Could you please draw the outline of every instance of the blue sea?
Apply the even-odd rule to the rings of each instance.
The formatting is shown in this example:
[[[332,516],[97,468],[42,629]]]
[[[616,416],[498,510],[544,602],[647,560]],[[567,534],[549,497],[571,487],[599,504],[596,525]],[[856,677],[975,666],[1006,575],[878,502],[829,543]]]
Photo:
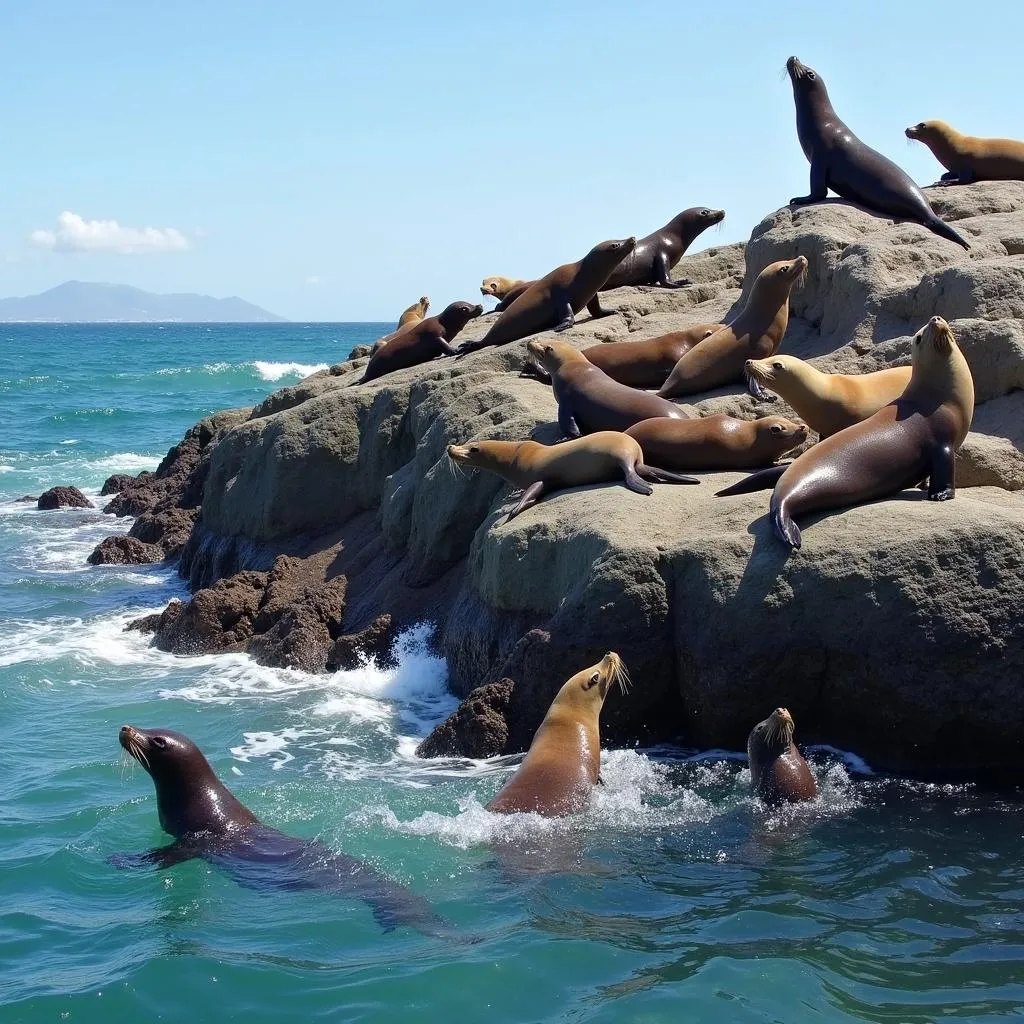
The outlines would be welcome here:
[[[742,755],[671,748],[605,751],[601,787],[588,814],[558,822],[490,816],[482,807],[514,769],[515,761],[421,762],[412,753],[419,738],[456,705],[446,690],[446,665],[431,653],[428,622],[402,635],[398,667],[317,676],[256,666],[245,655],[181,658],[155,651],[124,623],[186,594],[172,567],[89,567],[84,559],[100,539],[130,526],[99,511],[98,489],[108,474],[152,469],[190,424],[214,410],[251,404],[380,335],[389,324],[0,326],[0,1020],[3,1024],[238,1021],[597,1022],[981,1022],[1024,1019],[1024,818],[1020,802],[965,786],[931,785],[880,776],[850,754],[824,748],[808,752],[823,789],[818,803],[773,815],[752,802]],[[254,891],[198,860],[163,871],[116,869],[107,858],[164,844],[149,777],[121,754],[116,735],[122,723],[178,729],[194,737],[227,785],[267,823],[358,856],[427,898],[466,941],[425,936],[405,927],[383,932],[364,903],[334,894]],[[98,509],[43,512],[11,500],[56,484],[77,484]]]

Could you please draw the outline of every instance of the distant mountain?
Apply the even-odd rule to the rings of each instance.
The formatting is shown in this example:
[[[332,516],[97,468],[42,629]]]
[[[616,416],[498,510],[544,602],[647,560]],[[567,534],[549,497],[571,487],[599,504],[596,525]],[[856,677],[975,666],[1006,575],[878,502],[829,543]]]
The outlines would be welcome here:
[[[124,285],[70,281],[37,295],[0,299],[0,322],[141,322],[164,321],[193,322],[285,322],[283,318],[234,296],[222,299],[196,294],[154,294]]]

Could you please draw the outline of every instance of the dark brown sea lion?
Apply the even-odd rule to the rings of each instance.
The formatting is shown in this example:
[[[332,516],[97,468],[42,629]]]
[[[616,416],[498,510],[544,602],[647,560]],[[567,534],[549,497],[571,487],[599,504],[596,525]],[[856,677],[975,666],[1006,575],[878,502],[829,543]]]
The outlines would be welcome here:
[[[922,192],[909,176],[893,162],[861,141],[839,118],[832,106],[824,83],[818,74],[792,56],[786,64],[793,88],[799,140],[803,151],[810,164],[810,194],[789,200],[792,206],[824,201],[830,188],[838,195],[875,213],[920,224],[935,233],[968,249],[970,245],[951,227],[936,216]]]
[[[661,417],[645,420],[627,429],[624,433],[638,441],[645,460],[655,467],[672,470],[702,470],[751,469],[769,466],[784,454],[803,443],[808,437],[807,427],[781,417],[767,417],[755,420],[743,420],[723,414],[680,420]]]
[[[795,285],[802,280],[808,265],[806,257],[799,256],[792,260],[772,263],[759,273],[741,313],[727,325],[696,345],[681,357],[658,392],[660,397],[669,398],[698,393],[743,379],[744,364],[748,360],[768,357],[777,351],[788,326],[790,293]]]
[[[560,332],[574,326],[576,313],[586,307],[593,318],[607,316],[617,311],[601,308],[598,292],[612,271],[635,248],[635,237],[623,240],[605,241],[596,246],[579,262],[561,266],[532,284],[508,306],[483,338],[463,345],[458,352],[461,356],[488,346],[505,344],[548,329]]]
[[[228,871],[243,886],[273,891],[323,889],[364,900],[385,931],[406,924],[432,935],[448,935],[449,928],[422,897],[378,872],[365,861],[334,851],[317,841],[295,838],[261,823],[257,817],[228,790],[215,774],[204,755],[188,737],[174,731],[159,729],[143,730],[126,725],[120,728],[119,741],[122,747],[144,767],[155,785],[160,825],[176,841],[142,855],[116,855],[110,860],[119,867],[153,866],[162,869],[199,857]]]
[[[641,421],[654,417],[689,418],[678,406],[655,395],[620,384],[591,363],[582,353],[563,342],[534,339],[527,343],[528,352],[535,361],[550,377],[558,408],[558,422],[565,436],[572,438],[599,431],[623,431]]]
[[[490,295],[496,297],[499,301],[489,313],[498,313],[502,312],[529,287],[536,282],[532,280],[511,279],[500,275],[483,279],[480,290],[482,295]]]
[[[930,149],[935,157],[947,170],[935,184],[941,186],[950,186],[984,180],[1024,180],[1024,142],[1003,138],[982,138],[963,135],[942,120],[928,120],[907,128],[905,133],[908,138],[920,141]]]
[[[438,316],[427,318],[404,328],[378,349],[372,353],[362,378],[354,383],[361,384],[395,371],[424,363],[440,355],[453,355],[458,351],[449,344],[471,319],[480,316],[483,310],[481,305],[464,302],[455,302],[446,307]]]
[[[794,742],[795,725],[789,710],[779,707],[765,720],[757,724],[749,735],[747,747],[752,789],[764,803],[771,805],[812,800],[818,796],[816,780]]]
[[[696,237],[708,228],[724,219],[726,211],[695,207],[681,212],[661,228],[638,241],[634,250],[614,271],[600,290],[604,291],[623,286],[658,286],[670,288],[683,287],[693,283],[686,279],[671,280],[671,271]]]
[[[974,388],[971,372],[946,321],[935,316],[914,336],[911,380],[901,396],[869,418],[844,429],[819,442],[786,467],[776,467],[755,474],[717,494],[725,496],[774,486],[769,512],[777,537],[797,549],[803,540],[793,517],[820,510],[840,508],[889,496],[928,479],[928,498],[937,502],[955,497],[954,456],[970,428],[974,406]]]
[[[510,521],[545,495],[560,489],[621,479],[630,490],[646,495],[653,493],[653,487],[647,481],[698,484],[699,480],[644,465],[644,453],[637,441],[621,432],[603,431],[560,444],[548,446],[531,440],[516,442],[493,440],[476,441],[463,446],[448,445],[448,455],[453,462],[494,472],[523,490],[521,499],[505,521]]]
[[[545,816],[563,816],[586,810],[593,789],[599,781],[600,757],[599,716],[609,689],[616,682],[624,694],[627,690],[628,676],[619,656],[610,651],[600,662],[574,675],[559,690],[535,734],[529,750],[518,770],[487,806],[487,810],[497,813],[535,813]]]

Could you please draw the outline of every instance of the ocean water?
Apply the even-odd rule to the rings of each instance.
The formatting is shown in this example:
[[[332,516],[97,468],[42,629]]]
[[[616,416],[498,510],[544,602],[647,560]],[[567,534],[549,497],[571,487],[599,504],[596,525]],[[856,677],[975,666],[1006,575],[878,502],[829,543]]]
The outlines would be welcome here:
[[[604,752],[601,787],[588,814],[558,822],[490,816],[482,807],[514,769],[515,759],[480,762],[420,761],[412,753],[417,740],[455,705],[445,688],[445,664],[429,654],[427,623],[402,637],[399,667],[316,676],[255,666],[243,655],[182,659],[153,650],[122,625],[185,592],[172,570],[160,567],[88,567],[84,560],[98,539],[129,526],[90,509],[41,512],[10,500],[57,483],[75,483],[93,497],[107,474],[151,468],[192,422],[215,409],[249,404],[380,334],[386,325],[0,326],[0,1018],[2,1022],[392,1021],[413,1014],[418,1022],[979,1021],[1024,1019],[1024,870],[1021,803],[964,786],[933,786],[880,776],[854,757],[826,748],[809,752],[823,789],[816,804],[772,814],[750,800],[742,755],[668,748]],[[181,729],[198,742],[223,780],[268,823],[361,857],[430,900],[460,938],[436,938],[405,928],[382,932],[364,903],[338,895],[253,891],[199,860],[160,872],[117,870],[107,858],[164,844],[146,772],[121,757],[116,730],[124,723]]]

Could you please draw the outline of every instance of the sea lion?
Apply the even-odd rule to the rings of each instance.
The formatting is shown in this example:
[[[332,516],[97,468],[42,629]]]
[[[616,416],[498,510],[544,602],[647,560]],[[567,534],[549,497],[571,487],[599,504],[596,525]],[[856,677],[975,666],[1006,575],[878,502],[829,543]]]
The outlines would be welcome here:
[[[726,326],[695,346],[681,357],[658,392],[659,397],[668,398],[701,392],[740,380],[746,359],[772,356],[779,346],[788,326],[790,293],[795,284],[803,278],[809,262],[803,255],[792,260],[775,262],[763,269],[755,281],[746,303],[738,316]]]
[[[1024,180],[1024,142],[1003,138],[983,138],[963,135],[942,120],[928,120],[908,128],[904,131],[908,138],[923,142],[947,170],[934,185],[941,186],[967,184],[981,180]]]
[[[438,316],[424,319],[401,330],[372,354],[363,375],[355,384],[362,384],[389,373],[426,362],[440,355],[453,355],[458,351],[449,344],[470,320],[481,315],[484,310],[480,304],[473,305],[467,302],[455,302],[446,307]]]
[[[869,373],[852,375],[823,373],[807,362],[796,357],[776,353],[768,359],[747,361],[744,368],[746,375],[764,388],[781,396],[807,424],[823,438],[867,418],[903,394],[911,376],[911,367],[895,367]]]
[[[604,291],[623,286],[657,286],[669,288],[680,288],[693,283],[687,279],[672,281],[670,273],[696,237],[709,227],[722,221],[726,211],[700,207],[694,207],[681,212],[661,228],[638,241],[633,252],[616,267],[600,290]]]
[[[619,656],[610,651],[600,662],[574,675],[559,690],[534,736],[528,752],[514,775],[487,805],[487,810],[500,814],[535,813],[545,816],[563,816],[586,810],[592,790],[599,782],[600,756],[599,716],[610,686],[616,682],[624,694],[628,689],[628,675]]]
[[[936,315],[914,337],[911,381],[901,396],[869,418],[837,432],[806,451],[789,466],[763,470],[718,493],[722,495],[742,493],[774,485],[769,514],[778,539],[798,549],[803,539],[793,517],[820,510],[839,508],[887,497],[927,479],[928,499],[938,502],[955,497],[954,456],[969,430],[974,408],[974,388],[971,372],[946,321]]]
[[[489,313],[499,313],[503,311],[530,286],[536,282],[532,280],[511,279],[506,277],[497,276],[484,279],[480,289],[482,295],[488,295],[496,297],[499,301]]]
[[[325,889],[365,900],[379,924],[386,930],[408,924],[427,934],[446,934],[447,927],[422,897],[378,872],[365,861],[330,849],[318,841],[295,838],[263,824],[216,776],[204,755],[187,736],[165,729],[138,729],[127,724],[119,730],[119,744],[146,769],[156,788],[158,817],[162,828],[175,838],[173,843],[141,855],[117,854],[110,860],[119,867],[153,866],[162,869],[199,857],[228,871],[240,885],[269,890]]]
[[[542,496],[556,490],[622,478],[628,489],[648,496],[654,488],[646,481],[697,484],[699,480],[646,466],[641,445],[622,432],[602,431],[557,445],[547,446],[531,440],[516,442],[493,440],[474,441],[465,446],[449,445],[447,451],[452,462],[494,472],[523,491],[519,502],[509,515],[506,523],[537,502]]]
[[[401,315],[398,322],[398,330],[409,324],[415,323],[425,318],[430,303],[428,296],[421,296],[418,302],[406,308]]]
[[[796,206],[824,201],[830,188],[840,196],[875,213],[920,224],[938,235],[969,249],[969,243],[934,213],[923,193],[908,175],[891,160],[866,145],[839,119],[832,106],[824,83],[818,74],[791,56],[786,64],[793,88],[799,140],[803,151],[810,164],[810,194],[789,200]]]
[[[645,460],[659,468],[674,470],[703,470],[748,469],[769,466],[784,454],[803,443],[808,437],[807,427],[784,418],[772,416],[754,420],[744,420],[723,414],[682,420],[662,418],[647,419],[629,428],[624,432],[639,443]]]
[[[654,395],[620,384],[591,363],[583,354],[566,343],[534,339],[526,344],[529,354],[551,378],[553,391],[558,405],[558,423],[565,436],[572,438],[599,431],[623,431],[641,421],[654,417],[689,418],[678,406]]]
[[[527,287],[505,310],[483,338],[463,345],[458,352],[461,356],[488,346],[505,344],[548,329],[560,332],[573,326],[576,314],[586,306],[593,319],[611,315],[617,310],[601,308],[598,292],[614,268],[633,251],[637,239],[632,238],[606,241],[596,245],[581,261],[561,266]]]
[[[752,790],[765,804],[776,805],[786,802],[797,802],[813,800],[819,795],[816,781],[809,767],[794,742],[795,722],[786,708],[777,708],[767,719],[760,722],[750,732],[747,745]]]

